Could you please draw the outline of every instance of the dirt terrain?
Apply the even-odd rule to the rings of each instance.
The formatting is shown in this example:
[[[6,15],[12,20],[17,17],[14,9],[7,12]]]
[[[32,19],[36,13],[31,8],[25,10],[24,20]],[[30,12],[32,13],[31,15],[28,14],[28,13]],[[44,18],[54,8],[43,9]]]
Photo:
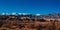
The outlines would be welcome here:
[[[45,18],[39,19],[35,18],[35,19],[28,17],[23,17],[11,16],[0,16],[0,30],[60,30],[60,20],[59,22],[60,19],[51,19]]]

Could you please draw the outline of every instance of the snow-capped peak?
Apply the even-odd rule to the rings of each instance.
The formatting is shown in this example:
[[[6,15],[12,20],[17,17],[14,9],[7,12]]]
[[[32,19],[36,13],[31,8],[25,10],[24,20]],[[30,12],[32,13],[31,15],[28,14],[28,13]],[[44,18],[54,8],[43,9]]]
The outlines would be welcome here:
[[[42,14],[36,14],[38,16]]]

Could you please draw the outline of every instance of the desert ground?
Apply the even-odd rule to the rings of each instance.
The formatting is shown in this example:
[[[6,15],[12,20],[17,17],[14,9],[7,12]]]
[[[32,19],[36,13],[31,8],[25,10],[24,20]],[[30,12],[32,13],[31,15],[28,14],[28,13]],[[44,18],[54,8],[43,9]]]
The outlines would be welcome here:
[[[27,17],[23,17],[11,16],[0,16],[0,30],[60,30],[60,19],[51,19],[45,18],[39,19],[35,18],[35,19]]]

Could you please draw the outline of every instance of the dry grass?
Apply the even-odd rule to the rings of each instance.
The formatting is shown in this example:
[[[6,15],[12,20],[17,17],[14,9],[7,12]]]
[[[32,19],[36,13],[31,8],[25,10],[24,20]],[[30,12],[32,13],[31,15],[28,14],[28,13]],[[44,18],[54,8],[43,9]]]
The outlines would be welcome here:
[[[45,21],[45,22],[40,22],[40,21],[37,21],[37,19],[35,21],[32,21],[32,19],[31,18],[25,18],[25,17],[21,19],[18,20],[18,19],[9,20],[8,18],[7,20],[0,20],[0,24],[1,26],[0,26],[0,30],[60,30],[60,22],[54,22],[54,21]],[[10,17],[11,18],[11,17]],[[27,19],[28,19],[28,20]],[[21,20],[21,21],[20,21]],[[27,20],[27,21],[26,21]]]

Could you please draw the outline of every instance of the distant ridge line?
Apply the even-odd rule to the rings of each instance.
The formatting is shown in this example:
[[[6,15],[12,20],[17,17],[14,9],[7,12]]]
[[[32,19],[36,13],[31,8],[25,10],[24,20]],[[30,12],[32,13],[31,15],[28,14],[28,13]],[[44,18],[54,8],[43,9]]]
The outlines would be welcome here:
[[[30,13],[0,13],[0,15],[30,15]],[[38,16],[42,14],[34,14],[32,15],[37,15]]]

